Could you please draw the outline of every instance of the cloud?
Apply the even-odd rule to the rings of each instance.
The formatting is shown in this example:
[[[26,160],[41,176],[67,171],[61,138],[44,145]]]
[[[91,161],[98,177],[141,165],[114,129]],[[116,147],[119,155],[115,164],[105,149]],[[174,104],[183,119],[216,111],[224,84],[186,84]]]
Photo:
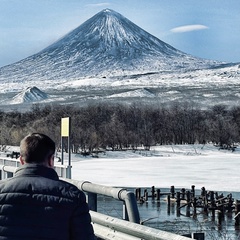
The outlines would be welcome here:
[[[208,27],[204,25],[184,25],[186,26],[182,26],[171,29],[170,31],[176,33],[181,33],[186,32],[197,31],[201,30],[208,29]]]
[[[104,3],[89,4],[85,5],[88,7],[105,7],[111,5],[111,4],[107,2],[102,2]]]

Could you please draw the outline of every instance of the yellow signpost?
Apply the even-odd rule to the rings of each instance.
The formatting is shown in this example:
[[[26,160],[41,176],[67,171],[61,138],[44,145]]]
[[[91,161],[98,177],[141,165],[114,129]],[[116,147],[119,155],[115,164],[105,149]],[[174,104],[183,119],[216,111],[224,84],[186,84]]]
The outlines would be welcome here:
[[[70,129],[70,118],[68,117],[64,118],[62,118],[61,121],[61,136],[64,137],[69,137]]]
[[[68,154],[69,158],[68,165],[68,178],[71,178],[71,147],[70,143],[71,127],[71,122],[69,117],[66,117],[61,119],[61,145],[62,157],[61,162],[63,166],[64,161],[63,146],[63,138],[66,137],[68,138]]]

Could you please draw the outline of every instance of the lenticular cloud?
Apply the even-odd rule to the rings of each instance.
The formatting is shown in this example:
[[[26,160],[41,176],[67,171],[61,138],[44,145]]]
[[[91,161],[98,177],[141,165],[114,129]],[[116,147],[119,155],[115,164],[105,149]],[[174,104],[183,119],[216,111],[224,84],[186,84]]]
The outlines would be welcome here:
[[[201,30],[208,29],[208,27],[204,25],[184,25],[186,26],[182,26],[171,29],[171,32],[178,33],[186,32],[195,31]]]

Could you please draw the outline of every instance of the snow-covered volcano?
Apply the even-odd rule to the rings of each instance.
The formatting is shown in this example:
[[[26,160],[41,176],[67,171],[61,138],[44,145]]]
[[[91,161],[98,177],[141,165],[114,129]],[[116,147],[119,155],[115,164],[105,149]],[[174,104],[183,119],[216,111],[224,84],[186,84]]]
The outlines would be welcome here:
[[[185,70],[207,68],[215,63],[212,61],[195,58],[176,49],[148,33],[118,13],[112,10],[106,9],[98,13],[58,41],[36,54],[13,64],[0,68],[0,81],[11,79],[18,82],[28,80],[32,80],[75,79],[80,77],[93,76],[118,76],[136,73],[142,73],[184,69]]]
[[[132,101],[139,101],[153,104],[157,102],[167,104],[177,101],[200,103],[203,107],[220,103],[239,105],[240,101],[239,91],[240,87],[240,65],[231,63],[223,65],[219,62],[197,58],[182,52],[148,33],[115,11],[107,9],[98,13],[71,32],[59,40],[38,53],[13,64],[0,68],[0,106],[8,109],[10,100],[12,109],[22,109],[26,111],[26,107],[37,101],[43,103],[56,102],[60,104],[86,104],[94,102],[105,101],[130,103]],[[48,98],[43,101],[44,97],[41,93],[39,99],[35,93],[27,97],[27,90],[16,96],[22,89],[31,86],[40,86],[42,90],[48,94]]]

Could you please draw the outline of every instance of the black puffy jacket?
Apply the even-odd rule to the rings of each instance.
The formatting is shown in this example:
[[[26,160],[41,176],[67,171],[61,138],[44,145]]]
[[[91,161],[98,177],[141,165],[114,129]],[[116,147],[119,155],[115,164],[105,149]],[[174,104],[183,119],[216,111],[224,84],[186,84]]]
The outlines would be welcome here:
[[[59,180],[58,176],[54,169],[48,168],[40,165],[32,164],[26,164],[17,169],[14,177],[0,181],[0,239],[19,240],[19,239],[30,240],[41,240],[45,239],[58,240],[66,240],[70,239],[83,240],[90,240],[94,239],[93,229],[91,224],[91,220],[85,194],[72,184]]]

